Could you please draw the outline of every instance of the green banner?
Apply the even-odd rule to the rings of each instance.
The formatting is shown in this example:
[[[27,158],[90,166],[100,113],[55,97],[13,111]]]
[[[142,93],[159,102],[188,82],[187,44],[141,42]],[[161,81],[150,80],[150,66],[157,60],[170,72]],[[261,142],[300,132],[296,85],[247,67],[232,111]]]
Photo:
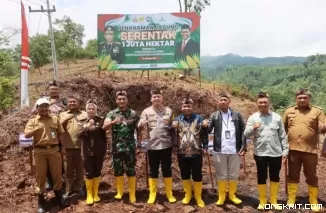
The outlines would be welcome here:
[[[144,14],[98,14],[98,40],[99,70],[115,70],[158,69],[185,69],[189,68],[193,69],[198,68],[200,61],[200,15],[195,12],[187,13]]]

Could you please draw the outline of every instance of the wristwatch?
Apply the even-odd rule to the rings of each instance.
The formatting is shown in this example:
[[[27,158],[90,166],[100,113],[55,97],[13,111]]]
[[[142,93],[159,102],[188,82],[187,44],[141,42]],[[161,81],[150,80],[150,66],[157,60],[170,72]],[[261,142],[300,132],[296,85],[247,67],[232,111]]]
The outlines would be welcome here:
[[[137,144],[137,148],[141,148],[142,147],[141,144]]]

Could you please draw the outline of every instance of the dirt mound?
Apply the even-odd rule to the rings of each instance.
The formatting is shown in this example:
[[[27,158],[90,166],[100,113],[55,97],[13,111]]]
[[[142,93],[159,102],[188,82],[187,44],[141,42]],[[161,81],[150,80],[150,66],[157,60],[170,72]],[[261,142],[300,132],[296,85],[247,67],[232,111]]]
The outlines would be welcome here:
[[[165,104],[170,107],[179,115],[180,102],[181,98],[189,94],[194,101],[194,105],[195,111],[203,116],[207,116],[216,109],[216,95],[212,90],[200,88],[198,84],[194,83],[188,82],[167,76],[149,81],[145,81],[137,78],[132,79],[109,77],[99,79],[83,78],[75,78],[61,82],[61,88],[62,96],[65,97],[69,94],[74,93],[80,95],[83,102],[85,102],[89,99],[95,99],[99,105],[99,113],[103,115],[115,107],[115,93],[120,90],[127,90],[130,106],[139,113],[145,108],[150,106],[150,89],[161,89],[163,93]],[[30,171],[30,164],[28,151],[18,147],[18,135],[23,129],[31,115],[31,108],[26,108],[16,113],[6,117],[0,122],[0,189],[3,193],[0,196],[0,207],[6,212],[34,212],[36,208],[36,197],[33,190],[34,177]],[[113,197],[115,190],[113,172],[109,154],[105,162],[100,189],[103,202],[92,207],[85,206],[83,201],[73,198],[71,202],[72,206],[63,210],[52,210],[58,212],[100,212],[104,211],[121,212],[175,212],[180,210],[182,212],[189,212],[195,210],[200,210],[189,206],[185,207],[179,203],[171,204],[167,203],[164,196],[158,196],[158,204],[151,206],[144,205],[148,196],[148,188],[146,185],[145,154],[140,154],[137,158],[137,197],[138,203],[134,205],[125,204],[128,199],[127,195],[122,202],[114,201]],[[208,205],[206,210],[218,212],[224,209],[213,206],[216,201],[216,192],[210,190],[210,179],[207,159],[205,157],[204,162],[203,173],[204,191],[203,196]],[[255,109],[254,104],[249,101],[236,98],[232,98],[232,107],[243,113],[246,119]],[[183,195],[179,169],[175,155],[173,158],[173,175],[175,195],[179,201]],[[239,213],[240,209],[228,205],[229,211],[235,211]],[[160,194],[164,193],[164,184],[160,182]],[[245,207],[242,212],[250,212],[253,207]],[[250,170],[250,176],[255,177],[254,170]],[[248,198],[246,202],[253,206],[252,201]],[[250,167],[253,167],[252,159],[249,159]],[[252,181],[251,186],[247,186],[253,188],[256,181]],[[54,194],[49,194],[49,200]],[[240,178],[244,179],[244,175]],[[51,208],[52,202],[49,207]],[[249,191],[245,189],[243,191]]]

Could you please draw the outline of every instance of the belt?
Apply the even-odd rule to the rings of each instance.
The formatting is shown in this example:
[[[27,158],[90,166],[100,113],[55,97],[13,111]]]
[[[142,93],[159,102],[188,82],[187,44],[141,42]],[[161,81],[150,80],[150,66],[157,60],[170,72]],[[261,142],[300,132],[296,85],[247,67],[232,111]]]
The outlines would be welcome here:
[[[48,149],[58,146],[58,144],[54,144],[52,145],[44,146],[38,145],[40,146],[36,145],[35,144],[34,148],[47,149]]]

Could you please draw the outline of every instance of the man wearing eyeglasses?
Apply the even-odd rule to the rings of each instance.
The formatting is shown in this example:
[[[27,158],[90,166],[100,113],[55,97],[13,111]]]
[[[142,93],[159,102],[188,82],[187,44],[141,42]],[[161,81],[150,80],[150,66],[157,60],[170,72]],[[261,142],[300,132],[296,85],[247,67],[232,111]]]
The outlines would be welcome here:
[[[105,28],[104,35],[106,39],[106,41],[100,43],[99,45],[100,55],[110,55],[112,60],[116,60],[118,64],[124,63],[123,62],[125,59],[125,55],[121,43],[114,41],[114,27],[112,26],[106,26]]]
[[[139,130],[137,126],[139,121],[139,117],[135,111],[127,107],[128,102],[127,93],[126,91],[118,91],[116,94],[116,103],[119,107],[117,108],[107,114],[104,122],[103,129],[106,130],[112,129],[112,144],[113,166],[115,178],[116,182],[117,192],[115,199],[121,199],[123,195],[124,189],[124,174],[125,172],[128,178],[129,192],[129,201],[132,203],[136,202],[135,192],[136,190],[136,181],[135,177],[136,173],[135,169],[136,163],[136,143],[134,135],[135,130]]]
[[[310,102],[311,98],[311,93],[306,89],[299,89],[296,93],[296,105],[288,108],[283,115],[283,121],[288,135],[289,147],[289,156],[288,165],[289,169],[288,176],[288,189],[289,197],[287,203],[290,204],[294,204],[296,200],[296,196],[300,175],[301,168],[303,164],[303,170],[308,188],[309,200],[310,204],[318,204],[318,178],[316,172],[318,157],[319,132],[326,133],[325,119],[325,115],[321,107],[312,106]],[[317,205],[311,205],[312,210],[316,212],[319,211]]]
[[[282,164],[286,163],[288,152],[288,142],[287,137],[281,116],[270,110],[270,102],[269,95],[261,91],[256,97],[256,103],[259,111],[251,115],[248,120],[244,133],[245,137],[248,138],[253,136],[254,152],[254,159],[256,163],[257,171],[257,176],[259,199],[260,202],[258,208],[260,210],[264,209],[267,203],[266,194],[266,183],[269,170],[270,188],[270,203],[278,210],[282,209],[277,205],[277,201],[280,177],[279,176]]]

